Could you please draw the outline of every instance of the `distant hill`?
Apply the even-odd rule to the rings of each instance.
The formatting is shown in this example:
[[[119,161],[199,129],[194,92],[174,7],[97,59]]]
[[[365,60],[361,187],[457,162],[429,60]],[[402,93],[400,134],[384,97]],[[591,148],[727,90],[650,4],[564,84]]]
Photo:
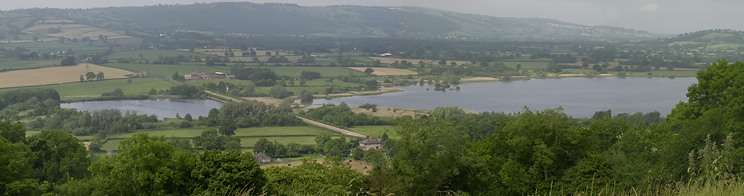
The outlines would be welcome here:
[[[740,31],[725,29],[717,29],[715,30],[707,30],[701,31],[682,34],[672,38],[667,39],[668,42],[694,42],[717,43],[744,43],[744,32]]]
[[[694,47],[710,49],[735,49],[744,48],[744,31],[731,30],[727,29],[716,29],[714,30],[707,30],[682,34],[675,37],[659,40],[664,44],[668,46],[690,47]]]
[[[122,7],[79,10],[70,10],[66,17],[90,25],[122,31],[135,31],[153,33],[164,33],[178,31],[193,31],[223,33],[237,33],[253,35],[293,35],[316,36],[357,37],[385,37],[425,39],[429,38],[470,40],[517,41],[628,41],[653,39],[659,36],[648,32],[612,27],[578,25],[549,19],[523,18],[509,18],[457,13],[437,10],[411,7],[373,7],[351,6],[306,7],[290,4],[260,4],[239,2],[241,3],[221,3],[135,7]]]

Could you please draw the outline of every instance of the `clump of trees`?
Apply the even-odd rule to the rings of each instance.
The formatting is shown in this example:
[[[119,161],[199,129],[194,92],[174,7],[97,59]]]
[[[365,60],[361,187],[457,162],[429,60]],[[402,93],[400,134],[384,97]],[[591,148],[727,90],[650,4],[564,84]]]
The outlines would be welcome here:
[[[167,94],[179,96],[183,98],[200,98],[204,95],[203,91],[199,87],[191,85],[183,84],[171,87],[167,92]]]
[[[355,141],[350,141],[345,138],[341,137],[333,137],[326,135],[321,136],[317,136],[315,140],[318,148],[318,152],[324,155],[337,158],[345,158],[349,156],[353,149],[357,149],[358,143]]]
[[[254,82],[256,86],[273,86],[277,83],[275,82],[281,78],[278,75],[269,69],[263,68],[233,68],[232,73],[236,79],[243,80],[250,80]]]
[[[312,93],[308,91],[302,90],[299,96],[299,99],[302,104],[309,105],[313,103],[314,97],[313,93]]]
[[[81,112],[73,110],[63,109],[42,118],[38,118],[27,125],[33,129],[62,130],[67,130],[76,135],[83,135],[100,134],[107,135],[121,133],[125,133],[133,130],[153,128],[158,121],[156,116],[139,115],[135,113],[127,112],[123,112],[116,110],[105,110],[89,112]]]
[[[233,127],[247,128],[248,127],[271,126],[281,126],[300,125],[301,121],[295,117],[290,108],[286,106],[275,106],[264,104],[259,102],[247,101],[248,102],[234,103],[227,103],[220,110],[214,109],[210,111],[207,118],[203,119],[208,126]]]
[[[250,154],[242,153],[235,151],[209,151],[194,153],[193,154],[177,148],[164,139],[152,138],[145,135],[138,135],[122,142],[118,154],[111,157],[102,157],[95,160],[87,173],[90,177],[73,179],[57,187],[53,192],[63,195],[123,195],[135,193],[148,193],[168,195],[223,195],[248,190],[253,193],[267,192],[264,189],[267,180],[263,172]]]
[[[11,195],[40,195],[45,192],[52,192],[54,187],[66,183],[72,179],[85,178],[88,174],[87,170],[90,163],[86,150],[76,138],[64,132],[52,131],[45,132],[26,138],[23,126],[16,123],[0,122],[0,164],[0,172],[3,176],[0,180],[0,193]]]
[[[274,141],[270,141],[265,138],[261,138],[255,143],[254,148],[254,152],[263,153],[273,158],[286,158],[299,157],[305,155],[312,154],[316,152],[314,145],[304,145],[292,143],[285,145],[281,143]]]
[[[77,59],[75,56],[66,56],[68,57],[64,57],[62,61],[61,59],[60,65],[65,66],[77,65],[78,64],[78,60]]]
[[[114,98],[120,97],[124,97],[125,95],[122,89],[118,88],[117,88],[110,92],[106,92],[102,93],[101,97],[116,97]]]
[[[338,126],[343,127],[348,127],[370,125],[385,125],[391,123],[380,118],[364,114],[358,114],[354,113],[350,107],[343,103],[339,105],[325,105],[321,107],[312,109],[302,113],[304,116],[327,123]]]
[[[105,80],[105,76],[103,72],[93,73],[95,72],[88,72],[80,76],[80,82],[93,81],[100,81]]]
[[[278,167],[266,169],[265,173],[268,180],[266,189],[270,195],[353,195],[365,193],[365,177],[361,174],[340,163],[334,162],[320,164],[315,162],[307,161],[296,167]]]
[[[293,95],[293,92],[289,91],[286,87],[280,86],[275,86],[270,89],[269,95],[272,97],[281,99],[289,97]]]
[[[237,150],[240,150],[240,142],[239,138],[233,137],[231,135],[221,134],[215,129],[205,131],[198,137],[193,140],[194,144],[204,150],[211,151]]]
[[[302,71],[300,75],[300,78],[305,80],[309,80],[320,79],[322,77],[321,74],[322,73],[307,71]]]
[[[57,91],[49,89],[23,89],[21,90],[16,90],[0,93],[0,119],[19,120],[30,117],[49,115],[59,110],[60,97]]]

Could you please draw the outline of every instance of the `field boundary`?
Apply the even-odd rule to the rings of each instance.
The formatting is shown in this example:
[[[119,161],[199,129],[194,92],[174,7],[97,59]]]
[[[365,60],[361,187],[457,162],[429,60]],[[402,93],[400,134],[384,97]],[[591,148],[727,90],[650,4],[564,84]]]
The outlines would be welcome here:
[[[297,118],[301,119],[303,122],[309,125],[333,131],[341,134],[346,136],[358,138],[368,138],[368,136],[352,131],[345,129],[344,129],[330,125],[320,122],[306,118],[297,115]]]

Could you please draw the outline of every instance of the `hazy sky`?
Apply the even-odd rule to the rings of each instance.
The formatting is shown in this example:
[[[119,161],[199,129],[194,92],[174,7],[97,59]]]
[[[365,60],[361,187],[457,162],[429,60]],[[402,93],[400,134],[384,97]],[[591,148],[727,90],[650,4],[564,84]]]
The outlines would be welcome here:
[[[605,25],[632,28],[660,33],[680,33],[713,28],[728,28],[744,30],[744,0],[256,0],[252,2],[281,2],[312,6],[325,5],[362,5],[385,6],[414,6],[427,7],[461,12],[510,17],[537,17],[557,19],[574,23],[592,25]],[[233,1],[237,0],[0,0],[0,9],[4,10],[21,8],[42,7],[69,8],[80,8],[114,6],[122,6],[206,2]]]

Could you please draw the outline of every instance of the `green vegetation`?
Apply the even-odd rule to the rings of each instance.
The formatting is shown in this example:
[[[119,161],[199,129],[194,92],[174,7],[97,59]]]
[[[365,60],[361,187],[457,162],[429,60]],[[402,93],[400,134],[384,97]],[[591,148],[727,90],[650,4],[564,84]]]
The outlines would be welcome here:
[[[347,105],[342,103],[341,105],[325,105],[318,108],[311,109],[301,114],[312,119],[316,119],[322,122],[341,127],[348,127],[368,125],[384,125],[390,123],[380,118],[364,114],[357,114],[352,112],[351,108]]]
[[[238,128],[233,136],[240,139],[240,144],[241,148],[252,149],[258,140],[263,139],[267,139],[270,141],[275,141],[281,144],[292,144],[290,143],[309,145],[314,145],[316,136],[329,135],[337,135],[336,133],[314,127],[304,126],[292,126],[288,127],[266,127],[244,128]],[[119,134],[115,134],[108,136],[107,142],[103,144],[102,150],[111,152],[115,151],[122,140],[130,138],[136,135],[143,134],[153,137],[162,137],[170,139],[194,139],[200,136],[207,128],[186,128],[183,129],[149,130],[142,130],[134,132]]]
[[[384,136],[383,135],[387,134],[390,139],[400,139],[400,135],[397,127],[393,126],[386,125],[383,125],[379,126],[355,126],[351,128],[353,130],[361,134],[376,138],[380,138]]]
[[[331,77],[354,76],[364,76],[364,74],[359,72],[354,71],[350,69],[342,67],[270,67],[270,69],[276,73],[281,76],[296,77],[300,77],[302,72],[314,72],[321,73],[322,77]]]
[[[156,62],[165,58],[170,58],[182,56],[190,59],[192,52],[175,51],[169,50],[157,50],[147,49],[145,50],[141,50],[121,51],[115,52],[107,57],[114,62],[119,62],[126,61],[148,63]]]
[[[145,72],[150,77],[165,79],[170,79],[174,72],[175,73],[187,74],[193,72],[207,72],[211,73],[220,71],[221,72],[225,72],[230,69],[226,67],[214,67],[208,66],[201,64],[187,64],[169,65],[147,64],[131,64],[113,63],[108,66],[136,72]]]
[[[59,60],[22,60],[7,58],[0,58],[0,71],[9,70],[19,69],[34,68],[41,67],[58,65],[60,62]]]

